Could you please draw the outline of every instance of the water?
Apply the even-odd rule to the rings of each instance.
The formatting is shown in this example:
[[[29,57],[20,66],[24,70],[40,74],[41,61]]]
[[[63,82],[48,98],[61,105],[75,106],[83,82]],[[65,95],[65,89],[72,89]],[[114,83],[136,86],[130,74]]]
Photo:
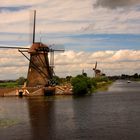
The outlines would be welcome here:
[[[127,83],[127,81],[117,81],[110,87],[108,91],[96,93],[90,96],[78,97],[66,96],[50,97],[14,98],[16,97],[0,98],[0,140],[139,140],[140,138],[140,82],[135,82]]]

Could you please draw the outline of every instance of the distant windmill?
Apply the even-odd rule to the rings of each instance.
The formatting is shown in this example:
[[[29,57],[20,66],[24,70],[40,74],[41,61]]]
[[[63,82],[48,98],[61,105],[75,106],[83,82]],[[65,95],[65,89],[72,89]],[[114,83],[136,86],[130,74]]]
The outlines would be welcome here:
[[[97,77],[101,76],[101,70],[97,69],[97,62],[96,60],[95,67],[93,68],[95,75],[95,77]]]
[[[27,87],[30,87],[43,86],[43,87],[51,85],[51,83],[54,73],[53,69],[54,67],[54,51],[64,51],[64,49],[56,49],[52,48],[56,45],[47,45],[40,42],[35,42],[35,35],[36,15],[36,11],[34,11],[34,18],[33,33],[33,37],[32,44],[30,48],[18,47],[8,47],[0,46],[0,48],[17,49],[18,49],[19,52],[29,60],[29,65],[27,79]],[[30,55],[30,59],[26,54],[24,53],[29,53]],[[50,52],[50,62],[48,55]]]

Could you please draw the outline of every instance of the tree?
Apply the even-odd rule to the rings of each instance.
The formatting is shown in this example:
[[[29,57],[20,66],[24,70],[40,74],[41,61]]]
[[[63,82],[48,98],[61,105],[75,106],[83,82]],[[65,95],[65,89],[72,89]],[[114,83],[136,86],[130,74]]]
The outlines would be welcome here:
[[[87,77],[87,73],[83,72],[82,75],[86,77]]]
[[[17,80],[18,85],[23,85],[26,80],[27,79],[23,77],[19,77]]]
[[[137,73],[136,72],[133,76],[134,78],[138,78],[139,77]]]
[[[87,93],[91,93],[92,89],[92,80],[89,78],[83,75],[78,75],[74,78],[72,78],[71,83],[73,87],[73,91],[75,95],[80,95],[78,94],[83,95]]]
[[[69,82],[70,82],[70,81],[72,77],[73,76],[66,76],[66,81]]]

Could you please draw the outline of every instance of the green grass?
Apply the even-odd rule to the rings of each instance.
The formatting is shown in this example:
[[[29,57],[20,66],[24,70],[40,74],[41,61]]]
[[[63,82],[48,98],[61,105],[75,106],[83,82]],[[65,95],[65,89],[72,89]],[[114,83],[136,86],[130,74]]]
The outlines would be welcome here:
[[[3,82],[5,83],[0,83],[0,88],[5,88],[3,87],[7,88],[11,88],[16,87],[18,86],[17,82]]]
[[[112,84],[112,81],[107,81],[109,82],[101,82],[97,83],[97,89],[94,91],[107,91],[109,86]]]

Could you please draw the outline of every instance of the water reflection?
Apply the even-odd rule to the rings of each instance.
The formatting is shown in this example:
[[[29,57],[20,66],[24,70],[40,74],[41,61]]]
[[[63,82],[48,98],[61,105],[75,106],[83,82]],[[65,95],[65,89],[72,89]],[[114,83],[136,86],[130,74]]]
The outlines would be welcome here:
[[[44,140],[57,139],[55,140],[69,139],[73,138],[73,137],[76,133],[75,129],[76,127],[76,123],[74,119],[75,118],[73,97],[71,96],[66,97],[64,96],[59,96],[57,97],[48,97],[32,98],[28,98],[28,102],[30,118],[30,122],[32,131],[31,130],[32,138],[33,140],[37,140],[39,139]]]
[[[54,99],[42,97],[37,97],[33,98],[28,98],[28,104],[30,120],[31,127],[31,131],[32,139],[35,140],[52,139],[55,126],[55,122],[54,105]]]

